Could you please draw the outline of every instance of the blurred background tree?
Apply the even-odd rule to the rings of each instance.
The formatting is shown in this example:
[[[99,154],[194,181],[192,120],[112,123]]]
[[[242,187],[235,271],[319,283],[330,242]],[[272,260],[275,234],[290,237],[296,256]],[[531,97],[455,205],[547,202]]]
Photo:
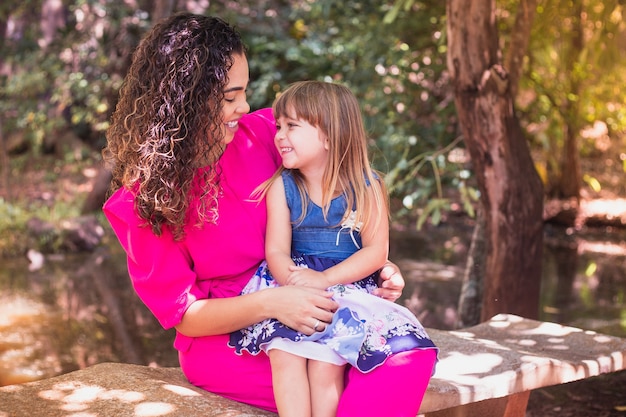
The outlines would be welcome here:
[[[617,0],[600,1],[562,0],[549,0],[538,5],[536,20],[531,37],[529,55],[525,63],[521,86],[517,101],[528,135],[537,154],[546,185],[546,196],[562,199],[578,199],[583,183],[596,190],[602,185],[599,180],[583,170],[580,159],[608,149],[611,141],[618,143],[626,126],[626,92],[623,86],[623,75],[626,62],[626,35],[624,19],[624,2]],[[623,164],[618,152],[612,159],[614,163]]]
[[[377,168],[389,173],[389,185],[398,202],[395,207],[399,215],[422,215],[421,222],[429,215],[437,223],[450,204],[444,197],[447,187],[460,189],[466,209],[471,212],[471,189],[466,186],[470,175],[462,153],[450,159],[447,152],[458,148],[456,123],[445,70],[445,6],[436,1],[417,2],[409,9],[399,10],[393,24],[382,21],[394,6],[394,2],[368,1],[222,1],[204,2],[160,1],[150,2],[34,0],[0,8],[0,22],[5,22],[0,102],[7,152],[33,158],[51,152],[70,162],[104,146],[104,133],[133,50],[143,33],[162,16],[181,10],[220,15],[237,26],[250,48],[251,81],[249,98],[252,108],[269,106],[277,93],[289,83],[301,79],[331,80],[348,84],[362,101]],[[95,198],[89,209],[97,208],[101,201]]]
[[[375,167],[387,173],[394,218],[420,227],[427,221],[436,225],[452,213],[474,215],[480,196],[476,174],[459,127],[453,89],[447,65],[446,3],[436,0],[349,0],[342,2],[327,0],[192,0],[27,0],[3,2],[0,6],[0,154],[1,174],[0,215],[10,213],[22,202],[12,200],[11,178],[45,158],[60,166],[90,164],[100,168],[100,152],[105,142],[105,132],[133,51],[143,34],[159,19],[180,10],[218,15],[237,26],[249,47],[251,78],[249,101],[253,109],[270,105],[277,93],[293,80],[316,79],[346,83],[356,94],[361,102],[370,136]],[[615,165],[622,174],[626,169],[624,136],[626,99],[621,77],[626,65],[626,29],[623,22],[624,6],[622,0],[549,0],[532,7],[532,28],[516,27],[521,5],[535,2],[519,0],[494,0],[493,14],[497,25],[499,47],[505,54],[519,44],[526,54],[500,57],[511,76],[520,80],[509,87],[516,106],[515,113],[546,191],[544,198],[578,199],[582,192],[597,193],[608,180],[615,189],[625,191],[619,176],[596,177],[584,163],[608,152],[606,163]],[[100,208],[108,182],[106,171],[101,170],[94,191],[81,206],[85,212]]]

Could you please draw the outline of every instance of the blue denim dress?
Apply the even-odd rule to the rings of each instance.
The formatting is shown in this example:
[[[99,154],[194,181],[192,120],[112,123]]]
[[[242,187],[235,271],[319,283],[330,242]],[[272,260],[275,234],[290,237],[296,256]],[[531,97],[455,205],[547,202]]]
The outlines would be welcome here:
[[[275,319],[268,319],[244,329],[231,333],[229,345],[240,355],[244,351],[254,354],[271,349],[281,349],[299,356],[341,365],[348,363],[363,372],[368,372],[380,365],[392,354],[415,349],[437,349],[416,317],[406,308],[371,294],[377,286],[378,272],[350,284],[339,284],[329,288],[334,294],[333,298],[340,306],[333,318],[332,322],[325,330],[307,336],[286,326]],[[299,221],[302,210],[301,198],[291,171],[285,170],[282,175],[292,223],[292,257],[295,264],[322,271],[346,259],[361,247],[361,238],[359,232],[350,227],[350,219],[343,222],[347,201],[342,196],[332,199],[326,221],[320,206],[306,200],[307,208],[305,217]],[[245,294],[278,286],[264,262],[241,293]]]

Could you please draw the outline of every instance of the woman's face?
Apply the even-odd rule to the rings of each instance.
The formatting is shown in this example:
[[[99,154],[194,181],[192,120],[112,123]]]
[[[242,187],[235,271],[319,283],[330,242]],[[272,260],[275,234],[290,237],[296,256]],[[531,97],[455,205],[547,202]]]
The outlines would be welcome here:
[[[224,146],[233,140],[235,134],[238,129],[238,122],[241,117],[251,110],[246,98],[246,91],[249,80],[249,70],[246,55],[238,54],[233,55],[234,61],[232,66],[228,73],[229,82],[224,89],[224,100],[222,112],[222,116],[223,123],[222,127],[223,131],[223,140]]]

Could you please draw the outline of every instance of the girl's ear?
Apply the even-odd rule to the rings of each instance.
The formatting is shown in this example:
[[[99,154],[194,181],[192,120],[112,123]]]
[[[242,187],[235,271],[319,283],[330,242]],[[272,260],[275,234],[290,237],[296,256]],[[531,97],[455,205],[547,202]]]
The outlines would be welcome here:
[[[323,136],[324,144],[324,149],[328,151],[330,147],[329,140],[326,136]]]

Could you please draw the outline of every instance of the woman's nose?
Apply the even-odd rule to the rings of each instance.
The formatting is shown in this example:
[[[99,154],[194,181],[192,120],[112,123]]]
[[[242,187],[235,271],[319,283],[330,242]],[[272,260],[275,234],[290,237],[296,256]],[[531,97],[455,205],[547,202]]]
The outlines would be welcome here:
[[[244,100],[239,107],[238,110],[241,113],[247,114],[250,110],[250,106],[246,99]]]

